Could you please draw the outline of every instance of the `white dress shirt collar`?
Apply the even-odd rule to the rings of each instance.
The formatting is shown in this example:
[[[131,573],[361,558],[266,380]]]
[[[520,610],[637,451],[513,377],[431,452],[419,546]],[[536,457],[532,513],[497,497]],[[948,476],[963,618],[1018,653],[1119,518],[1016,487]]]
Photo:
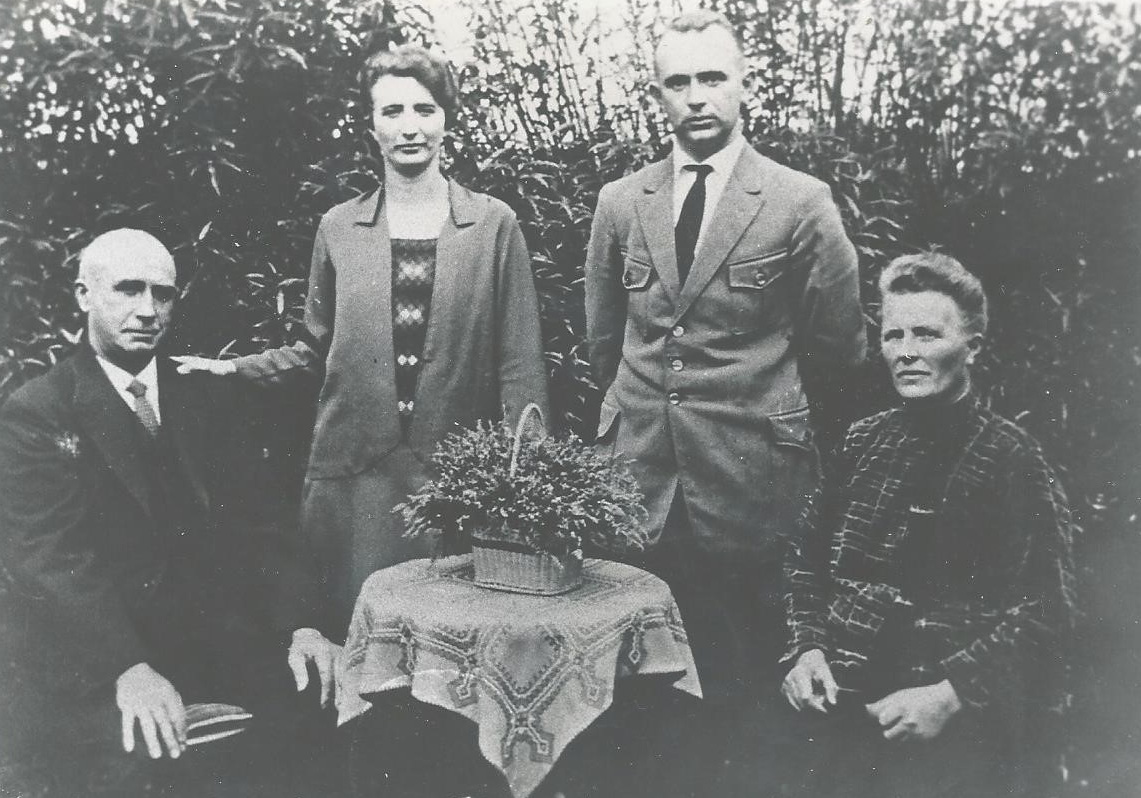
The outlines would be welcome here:
[[[695,159],[683,148],[675,135],[673,143],[673,168],[675,185],[683,175],[683,170],[686,165],[701,163],[713,167],[708,179],[720,174],[726,182],[747,143],[741,131],[736,130],[727,144],[717,152],[702,161]],[[690,176],[688,182],[693,182]],[[693,173],[687,172],[687,176]]]
[[[97,355],[97,360],[112,385],[133,412],[135,407],[135,398],[126,388],[136,379],[148,388],[145,395],[154,410],[156,418],[161,424],[161,416],[156,361],[153,357],[148,363],[138,374],[134,375],[103,358]]]
[[[701,227],[694,252],[699,251],[707,236],[716,209],[739,158],[747,145],[745,138],[738,129],[727,144],[720,150],[702,161],[697,161],[683,149],[675,136],[672,159],[673,173],[673,222],[676,227],[685,198],[696,178],[696,172],[683,169],[686,165],[700,163],[711,166],[712,170],[705,179],[706,194]]]

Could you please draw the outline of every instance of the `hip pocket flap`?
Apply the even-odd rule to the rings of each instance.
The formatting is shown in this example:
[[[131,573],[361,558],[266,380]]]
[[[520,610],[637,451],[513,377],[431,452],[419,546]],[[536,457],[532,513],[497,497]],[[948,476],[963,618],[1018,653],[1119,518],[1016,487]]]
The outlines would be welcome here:
[[[812,447],[813,436],[810,422],[809,409],[804,409],[769,417],[774,440],[777,445],[787,445],[808,449]]]

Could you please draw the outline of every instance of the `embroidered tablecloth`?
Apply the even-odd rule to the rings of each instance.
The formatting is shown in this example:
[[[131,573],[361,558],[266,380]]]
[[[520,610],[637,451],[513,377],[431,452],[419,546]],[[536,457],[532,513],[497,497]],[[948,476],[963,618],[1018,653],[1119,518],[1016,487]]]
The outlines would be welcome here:
[[[378,571],[366,580],[356,604],[338,671],[338,722],[342,724],[370,709],[364,695],[408,686],[416,699],[454,711],[476,722],[482,754],[504,773],[515,798],[525,798],[537,787],[571,740],[593,722],[611,703],[615,678],[639,674],[678,674],[675,687],[700,697],[701,691],[682,620],[668,586],[655,576],[625,564],[589,559],[584,563],[584,585],[562,596],[539,597],[488,590],[474,585],[470,555],[435,561],[415,560]]]

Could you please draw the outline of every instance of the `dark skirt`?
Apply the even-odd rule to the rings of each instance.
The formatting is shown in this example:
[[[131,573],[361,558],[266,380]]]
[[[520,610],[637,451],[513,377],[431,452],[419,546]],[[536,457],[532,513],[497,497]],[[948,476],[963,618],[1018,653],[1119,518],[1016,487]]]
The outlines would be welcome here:
[[[425,466],[411,448],[401,444],[373,466],[360,474],[339,478],[306,479],[302,496],[301,522],[304,533],[318,555],[329,609],[328,629],[334,638],[343,639],[356,598],[365,579],[376,570],[408,560],[431,556],[432,541],[422,538],[410,539],[403,536],[405,526],[402,518],[392,510],[428,480]]]

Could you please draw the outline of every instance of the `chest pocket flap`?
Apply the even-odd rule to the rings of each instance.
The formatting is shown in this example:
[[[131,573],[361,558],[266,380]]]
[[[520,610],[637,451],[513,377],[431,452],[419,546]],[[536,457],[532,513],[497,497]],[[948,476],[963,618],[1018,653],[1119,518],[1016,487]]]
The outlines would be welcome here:
[[[792,261],[786,248],[768,254],[752,257],[728,265],[729,277],[729,287],[743,289],[763,290],[784,273]]]
[[[653,269],[649,264],[632,258],[628,256],[624,263],[624,270],[622,278],[622,284],[628,290],[639,290],[647,287],[652,277]]]

